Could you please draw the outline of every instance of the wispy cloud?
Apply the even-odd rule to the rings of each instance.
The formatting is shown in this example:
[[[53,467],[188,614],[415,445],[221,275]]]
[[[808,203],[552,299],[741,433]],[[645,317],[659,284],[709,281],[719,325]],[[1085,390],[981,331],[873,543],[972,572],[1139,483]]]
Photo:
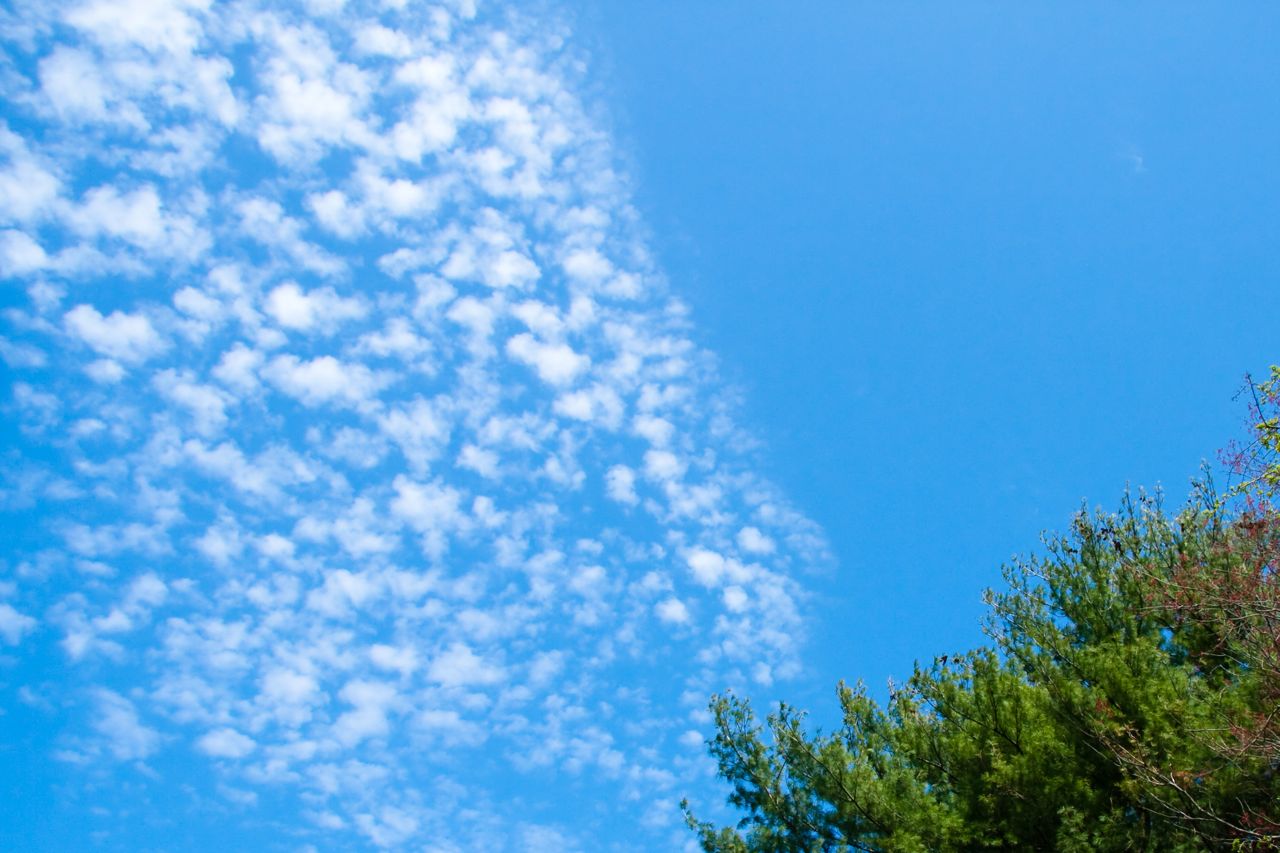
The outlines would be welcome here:
[[[428,837],[442,849],[574,849],[572,827],[490,821],[456,804],[510,797],[509,770],[520,771],[519,795],[555,818],[556,791],[588,777],[608,818],[675,844],[677,788],[703,695],[728,683],[768,682],[797,672],[804,630],[801,570],[826,558],[821,534],[754,472],[749,448],[724,427],[714,362],[691,343],[684,313],[649,262],[613,153],[579,97],[581,64],[558,25],[472,4],[210,3],[193,0],[93,0],[79,4],[19,3],[3,16],[11,109],[0,168],[3,274],[27,297],[5,316],[16,381],[8,404],[22,431],[23,486],[94,495],[90,502],[39,498],[39,537],[14,537],[0,586],[0,637],[19,655],[48,647],[83,672],[60,687],[85,717],[59,720],[68,759],[140,763],[174,749],[212,766],[235,809],[252,808],[254,785],[283,785],[296,793],[297,814],[275,819],[389,848]]]

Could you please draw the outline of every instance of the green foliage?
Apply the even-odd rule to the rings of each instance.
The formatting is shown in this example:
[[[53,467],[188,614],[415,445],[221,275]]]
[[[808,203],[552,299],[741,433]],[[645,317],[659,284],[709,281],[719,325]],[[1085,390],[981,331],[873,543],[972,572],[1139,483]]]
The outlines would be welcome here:
[[[1280,365],[1272,365],[1268,380],[1260,384],[1255,383],[1251,376],[1246,376],[1251,432],[1251,440],[1242,445],[1232,442],[1223,452],[1223,462],[1231,473],[1241,478],[1231,492],[1236,496],[1244,496],[1251,507],[1269,502],[1280,489]]]
[[[1207,488],[1185,512],[1171,519],[1149,496],[1126,500],[1117,515],[1079,513],[1067,535],[1048,540],[1044,555],[1008,566],[1005,591],[989,594],[991,647],[919,667],[883,708],[860,687],[839,686],[842,723],[832,734],[806,732],[803,714],[784,705],[759,724],[746,701],[729,694],[712,699],[716,733],[710,749],[743,817],[737,828],[717,827],[685,813],[705,852],[1028,850],[1087,851],[1276,849],[1280,727],[1270,725],[1280,701],[1280,634],[1276,633],[1279,606],[1249,623],[1231,617],[1230,585],[1205,579],[1254,577],[1258,611],[1277,603],[1274,552],[1243,547],[1245,532]]]

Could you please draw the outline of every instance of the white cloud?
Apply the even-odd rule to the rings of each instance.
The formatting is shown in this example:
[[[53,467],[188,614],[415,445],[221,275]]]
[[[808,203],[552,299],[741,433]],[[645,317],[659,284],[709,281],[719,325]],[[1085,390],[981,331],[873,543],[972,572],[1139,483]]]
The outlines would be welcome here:
[[[385,848],[400,846],[414,835],[420,828],[420,820],[409,812],[390,806],[382,806],[376,815],[369,813],[357,814],[356,822],[362,833],[366,835],[375,846]]]
[[[0,171],[0,220],[27,222],[50,214],[61,191],[61,181],[37,162],[21,140],[0,126],[0,144],[9,149],[11,161],[8,167]]]
[[[410,39],[402,33],[378,24],[367,24],[359,28],[355,35],[355,48],[362,53],[402,58],[410,55],[414,47]]]
[[[510,338],[506,346],[507,353],[517,360],[531,366],[543,381],[556,386],[569,385],[590,366],[590,358],[576,352],[566,344],[560,343],[551,344],[539,342],[531,334],[523,333]]]
[[[320,275],[332,277],[345,271],[345,263],[304,238],[302,234],[304,226],[301,220],[288,214],[280,203],[272,199],[258,196],[245,199],[236,206],[242,232],[247,238],[273,248],[286,259]]]
[[[613,272],[613,266],[600,252],[594,249],[580,249],[572,252],[566,257],[563,263],[563,269],[570,279],[590,285],[598,285]]]
[[[365,317],[367,308],[361,299],[339,297],[332,288],[326,287],[306,292],[293,282],[287,282],[272,290],[266,299],[265,310],[281,325],[291,330],[302,331],[317,330],[331,332],[344,322]]]
[[[722,555],[711,550],[699,548],[690,552],[686,559],[688,565],[696,580],[704,586],[711,587],[718,585],[726,570],[726,561]]]
[[[359,610],[377,598],[383,589],[376,579],[366,572],[352,572],[345,569],[337,569],[326,573],[323,585],[309,594],[307,600],[307,607],[334,618],[346,618],[353,609]]]
[[[459,86],[455,78],[456,60],[448,54],[418,57],[402,64],[394,74],[395,81],[418,92],[413,107],[391,128],[391,140],[395,154],[403,160],[416,163],[429,153],[441,151],[455,142],[459,127],[476,112],[467,91]]]
[[[431,351],[432,345],[429,340],[415,333],[409,320],[402,317],[393,317],[387,321],[386,325],[382,331],[370,332],[362,336],[357,343],[356,351],[382,357],[394,357],[408,361],[424,355]]]
[[[241,733],[231,728],[220,728],[209,732],[197,740],[196,744],[199,749],[206,754],[216,758],[240,759],[253,752],[257,746],[255,741]]]
[[[67,215],[68,222],[80,234],[87,237],[106,237],[118,239],[141,249],[168,256],[190,256],[204,249],[209,239],[190,217],[165,213],[157,188],[148,184],[123,193],[113,186],[99,186],[87,191],[79,205],[71,208]]]
[[[186,9],[199,8],[207,4],[198,0],[91,0],[73,7],[66,14],[67,22],[80,29],[90,32],[96,40],[109,45],[137,45],[154,52],[189,53],[196,47],[201,30],[197,21],[187,13]]]
[[[347,239],[353,239],[366,231],[364,211],[357,205],[352,205],[346,194],[337,189],[307,196],[307,204],[318,221],[324,228],[337,236]]]
[[[677,480],[684,476],[687,466],[678,456],[671,452],[663,450],[649,450],[644,455],[644,464],[646,475],[653,479],[661,481]]]
[[[536,281],[540,275],[539,267],[530,259],[516,251],[504,250],[490,257],[482,268],[483,280],[493,287],[500,288],[529,285]]]
[[[224,428],[227,422],[226,408],[231,400],[225,393],[211,386],[196,382],[191,372],[180,372],[173,370],[166,370],[157,374],[153,381],[158,390],[175,404],[189,412],[196,431],[205,436],[214,436]]]
[[[431,401],[418,397],[404,405],[393,408],[380,418],[378,422],[381,431],[399,446],[405,457],[416,471],[425,471],[440,454],[449,441],[452,428],[441,401]]]
[[[382,462],[388,451],[388,444],[381,436],[351,427],[343,427],[326,436],[319,430],[314,428],[308,431],[308,441],[315,445],[317,452],[329,458],[357,469],[373,468]]]
[[[316,698],[319,692],[319,687],[314,676],[287,669],[276,669],[264,674],[261,684],[261,695],[270,702],[288,705],[297,705],[308,704]]]
[[[263,114],[269,117],[258,129],[258,142],[283,165],[294,159],[313,160],[331,146],[373,143],[372,135],[360,116],[369,95],[370,77],[352,64],[338,61],[324,33],[313,27],[280,27],[273,33],[276,51],[264,70],[262,81],[267,92],[260,96]]]
[[[442,740],[450,746],[479,746],[488,739],[488,731],[481,725],[465,719],[457,710],[427,709],[419,712],[414,721],[418,729]]]
[[[474,471],[484,477],[492,479],[498,475],[498,466],[499,458],[497,454],[491,450],[479,447],[473,444],[465,444],[458,455],[458,466]]]
[[[345,685],[339,694],[343,700],[353,706],[351,710],[344,713],[334,722],[333,735],[342,744],[350,746],[369,738],[385,736],[390,730],[388,712],[397,699],[397,692],[394,686],[386,683],[361,680],[355,680]]]
[[[541,272],[537,264],[522,251],[516,238],[519,231],[495,211],[487,210],[482,213],[479,224],[458,239],[445,261],[440,267],[441,274],[450,280],[478,282],[496,290],[528,288],[539,280]]]
[[[429,679],[445,687],[466,687],[492,685],[500,682],[506,677],[502,668],[494,665],[475,653],[470,647],[463,643],[453,643],[444,651],[434,657],[428,668],[427,675]]]
[[[467,521],[460,508],[463,495],[458,490],[438,482],[417,483],[402,475],[396,477],[393,484],[396,494],[390,505],[393,514],[422,536],[425,550],[430,555],[438,557],[444,552],[450,535],[467,527]]]
[[[687,606],[679,599],[672,597],[664,600],[656,605],[654,609],[659,619],[665,622],[675,624],[687,624],[690,620],[690,615]]]
[[[173,303],[181,311],[197,319],[211,322],[220,319],[223,314],[222,304],[197,288],[191,287],[184,287],[174,294]]]
[[[146,316],[142,314],[130,314],[118,310],[105,317],[90,305],[82,304],[69,311],[64,317],[64,322],[69,332],[100,353],[123,362],[135,364],[145,361],[167,348],[167,343],[156,331]]]
[[[0,358],[13,369],[34,368],[41,368],[48,364],[48,358],[44,351],[34,346],[23,344],[16,344],[4,338],[0,338]]]
[[[730,612],[739,613],[746,609],[749,601],[749,596],[741,587],[734,585],[726,587],[723,591],[722,598],[725,606]]]
[[[371,167],[364,167],[358,177],[363,194],[365,207],[396,219],[422,215],[434,209],[439,202],[439,189],[428,182],[398,178],[388,179]]]
[[[54,109],[65,117],[82,120],[107,118],[107,94],[103,85],[102,74],[93,58],[82,50],[60,46],[39,62],[38,71],[42,92]]]
[[[727,680],[794,675],[804,620],[793,572],[822,551],[821,537],[754,473],[717,390],[713,362],[692,343],[686,312],[666,295],[609,144],[579,96],[576,50],[518,8],[477,17],[464,0],[434,6],[306,0],[301,7],[188,0],[78,0],[64,9],[27,2],[13,12],[39,79],[13,98],[10,122],[39,147],[0,127],[0,256],[6,276],[16,279],[0,354],[26,365],[15,389],[15,493],[29,492],[33,522],[59,536],[56,549],[16,544],[9,564],[24,586],[1,585],[0,640],[18,639],[6,654],[24,659],[49,623],[77,684],[112,679],[79,718],[70,699],[57,724],[82,756],[140,760],[191,744],[197,762],[156,761],[161,785],[208,771],[232,822],[262,785],[316,847],[437,843],[444,849],[589,848],[566,829],[483,826],[457,804],[492,800],[498,777],[535,809],[565,795],[569,775],[600,792],[606,821],[634,826],[639,846],[669,846],[636,810],[671,795],[689,709],[665,695],[703,696]],[[87,805],[114,807],[101,787]]]
[[[767,687],[773,685],[773,670],[766,662],[757,662],[752,669],[752,676],[753,680],[762,686]]]
[[[32,237],[21,231],[7,229],[0,232],[0,275],[7,277],[24,275],[42,269],[50,263],[47,253]]]
[[[451,320],[470,329],[474,337],[481,339],[488,339],[493,331],[495,312],[486,304],[471,297],[464,297],[453,304],[445,315]]]
[[[242,342],[237,344],[223,354],[219,362],[212,370],[214,377],[225,384],[243,393],[251,391],[258,386],[257,371],[264,361],[262,354],[245,346]]]
[[[315,474],[304,460],[287,448],[269,447],[251,459],[234,442],[226,441],[211,447],[194,438],[181,444],[181,452],[200,470],[226,480],[242,493],[262,499],[279,498],[284,488],[301,483],[308,483],[315,480]]]
[[[308,360],[302,360],[290,354],[275,357],[262,371],[263,375],[283,392],[311,408],[331,403],[354,406],[366,401],[388,383],[388,379],[359,363],[347,363],[327,355]]]
[[[674,425],[666,419],[650,415],[643,414],[636,417],[633,424],[636,433],[646,439],[656,447],[664,447],[669,444],[675,429]]]
[[[753,526],[746,526],[741,529],[737,535],[738,546],[745,552],[759,554],[769,554],[774,552],[776,548],[774,541],[769,537],[765,535],[757,528]]]
[[[227,566],[242,553],[244,545],[239,530],[231,525],[221,524],[210,526],[194,543],[197,550],[217,566]]]
[[[411,674],[418,668],[420,664],[416,650],[411,647],[397,647],[385,644],[375,644],[369,648],[369,656],[374,665],[381,669],[395,671],[405,675]]]
[[[38,624],[37,620],[20,612],[7,603],[0,602],[0,636],[10,645],[17,645],[25,635],[35,630]]]
[[[102,689],[97,692],[97,712],[93,726],[105,740],[106,749],[118,760],[129,761],[146,759],[160,747],[161,739],[159,733],[143,724],[133,703],[128,699],[113,691]]]
[[[102,384],[114,384],[120,382],[126,374],[125,368],[117,362],[111,359],[98,359],[85,366],[85,373],[95,382]]]
[[[619,394],[611,387],[605,384],[597,383],[590,388],[564,394],[557,398],[553,408],[556,413],[575,420],[595,423],[607,429],[616,429],[620,423],[625,409],[625,404]]]
[[[147,185],[125,194],[110,186],[102,186],[91,189],[85,194],[83,204],[72,213],[72,221],[79,232],[90,235],[103,234],[122,238],[142,247],[154,245],[164,236],[165,229],[159,196],[153,186]]]
[[[625,465],[615,465],[606,472],[606,484],[607,492],[610,498],[621,503],[632,505],[638,503],[638,497],[635,490],[635,473]]]

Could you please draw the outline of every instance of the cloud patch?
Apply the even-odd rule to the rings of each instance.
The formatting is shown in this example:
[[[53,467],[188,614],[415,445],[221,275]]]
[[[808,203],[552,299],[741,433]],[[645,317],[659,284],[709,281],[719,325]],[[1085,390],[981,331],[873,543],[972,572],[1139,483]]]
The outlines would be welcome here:
[[[92,768],[82,793],[87,806],[149,827],[147,787],[220,805],[184,811],[248,825],[276,819],[306,846],[465,849],[593,849],[603,842],[671,850],[688,841],[673,810],[656,807],[708,778],[689,758],[700,698],[729,684],[777,682],[798,672],[805,626],[802,570],[827,559],[821,534],[766,481],[736,435],[711,359],[692,342],[686,314],[653,266],[610,140],[583,99],[590,66],[562,24],[496,3],[86,1],[69,5],[21,3],[5,14],[9,117],[0,132],[0,268],[11,284],[0,353],[15,376],[5,393],[13,418],[6,552],[0,555],[0,644],[16,665],[0,692],[39,688],[61,710],[47,752]],[[486,804],[518,798],[537,824],[488,821]],[[592,790],[601,827],[582,826],[581,791]]]

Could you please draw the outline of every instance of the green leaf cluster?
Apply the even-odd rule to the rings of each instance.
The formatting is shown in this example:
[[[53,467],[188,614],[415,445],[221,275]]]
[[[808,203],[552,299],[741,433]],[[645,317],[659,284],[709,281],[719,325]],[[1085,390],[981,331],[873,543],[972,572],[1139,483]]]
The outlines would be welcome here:
[[[1150,497],[1126,498],[1118,514],[1078,514],[1067,534],[1047,540],[1043,554],[1006,567],[1006,589],[988,595],[990,646],[919,667],[882,707],[859,685],[838,687],[842,721],[837,731],[809,733],[802,713],[784,704],[760,723],[745,700],[730,694],[713,697],[715,732],[709,748],[742,819],[736,827],[718,827],[685,813],[705,852],[1046,850],[1081,851],[1275,849],[1280,785],[1273,754],[1238,748],[1240,723],[1277,710],[1261,707],[1274,693],[1258,682],[1264,675],[1233,647],[1234,638],[1214,623],[1188,618],[1169,594],[1190,565],[1210,567],[1241,558],[1231,544],[1237,532],[1207,488],[1187,510],[1172,518]]]

